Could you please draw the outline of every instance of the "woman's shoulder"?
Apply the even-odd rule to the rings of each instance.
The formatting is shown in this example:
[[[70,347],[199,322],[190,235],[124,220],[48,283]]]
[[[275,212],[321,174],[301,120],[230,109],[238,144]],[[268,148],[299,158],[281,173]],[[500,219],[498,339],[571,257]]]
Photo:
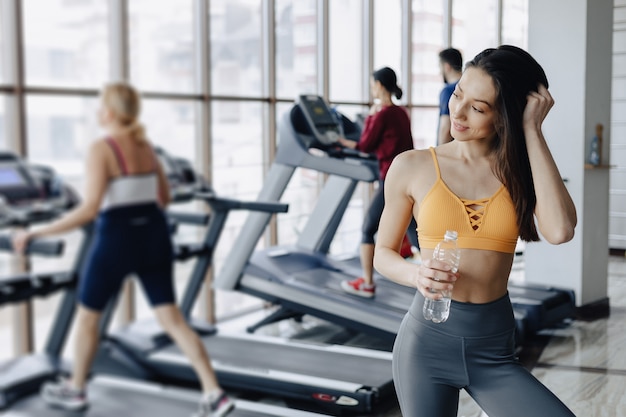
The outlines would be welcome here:
[[[395,170],[408,174],[409,173],[415,174],[432,164],[432,158],[429,149],[411,149],[403,152],[397,155],[394,160],[392,165],[395,165]]]
[[[398,155],[394,160],[388,172],[385,182],[392,184],[391,187],[397,187],[407,193],[416,201],[420,201],[436,179],[433,160],[429,149],[412,149],[404,152]]]
[[[94,140],[90,143],[89,148],[91,152],[102,153],[107,150],[112,146],[110,142],[111,142],[111,138],[109,137],[102,137]]]
[[[411,165],[416,164],[423,164],[424,160],[428,160],[432,159],[431,153],[430,149],[412,149],[402,152],[397,158],[401,164],[402,163]]]

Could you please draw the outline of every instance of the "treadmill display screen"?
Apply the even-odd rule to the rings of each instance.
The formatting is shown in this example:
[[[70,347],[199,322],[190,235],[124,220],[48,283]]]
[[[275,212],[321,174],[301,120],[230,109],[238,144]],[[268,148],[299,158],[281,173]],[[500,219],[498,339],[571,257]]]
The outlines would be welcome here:
[[[0,187],[13,187],[22,186],[26,185],[26,181],[17,169],[12,167],[0,167]]]
[[[335,119],[322,99],[318,96],[306,96],[301,100],[301,104],[305,107],[305,111],[309,114],[315,126],[328,126],[337,125],[338,122]]]

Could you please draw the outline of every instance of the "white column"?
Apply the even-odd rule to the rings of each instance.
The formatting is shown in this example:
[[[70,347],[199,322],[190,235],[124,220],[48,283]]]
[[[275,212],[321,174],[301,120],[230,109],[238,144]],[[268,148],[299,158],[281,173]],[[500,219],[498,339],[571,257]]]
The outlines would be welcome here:
[[[552,152],[577,208],[578,222],[574,239],[566,244],[554,246],[543,241],[526,245],[525,258],[527,282],[575,289],[578,306],[587,308],[598,307],[600,314],[608,314],[607,274],[608,254],[608,189],[609,173],[607,168],[585,168],[588,145],[595,132],[596,123],[604,125],[603,162],[608,163],[610,132],[613,0],[529,0],[529,51],[545,69],[556,104],[544,124],[544,132]],[[534,178],[537,183],[542,178]]]

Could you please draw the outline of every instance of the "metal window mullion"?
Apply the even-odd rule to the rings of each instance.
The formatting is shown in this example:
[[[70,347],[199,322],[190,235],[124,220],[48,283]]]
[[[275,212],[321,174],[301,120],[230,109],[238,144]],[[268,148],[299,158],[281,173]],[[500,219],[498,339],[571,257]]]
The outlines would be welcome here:
[[[6,118],[7,122],[6,133],[8,148],[25,157],[28,155],[27,136],[27,127],[25,111],[26,106],[24,93],[25,73],[22,2],[18,0],[5,0],[3,7],[2,33],[5,45],[4,58],[5,71],[8,81],[12,86],[12,94],[6,95]]]
[[[442,32],[444,46],[447,48],[452,46],[452,33],[453,27],[452,23],[453,7],[453,0],[443,0],[443,34]]]
[[[28,155],[26,127],[24,84],[24,52],[22,3],[17,0],[5,0],[3,7],[2,35],[5,41],[5,70],[8,81],[13,86],[12,90],[6,97],[5,102],[7,126],[6,133],[8,148],[25,157]],[[32,352],[34,348],[33,309],[32,301],[28,300],[13,306],[12,335],[14,357]],[[30,265],[27,259],[22,256],[15,256],[11,268],[16,272],[26,272],[30,270]]]
[[[263,177],[268,172],[271,164],[275,157],[277,142],[277,109],[276,86],[276,21],[275,0],[262,0],[262,46],[263,50],[262,57],[263,83],[263,90],[262,94],[267,97],[269,102],[266,108],[266,116],[264,119],[267,125],[263,127],[262,143],[263,161]],[[272,216],[266,235],[266,243],[269,245],[278,245],[278,228],[276,216]]]
[[[362,77],[363,83],[362,87],[363,95],[367,102],[369,107],[374,103],[370,93],[370,79],[373,72],[374,60],[374,44],[375,32],[374,9],[374,0],[366,0],[363,9],[363,38],[365,41],[363,47],[363,63],[362,67],[364,72]],[[374,187],[373,183],[368,183],[362,187],[361,197],[363,201],[363,215],[365,215],[374,192]]]
[[[205,179],[212,184],[212,140],[211,123],[212,119],[211,102],[209,98],[211,94],[210,37],[210,0],[195,0],[194,6],[195,12],[194,28],[195,56],[195,75],[196,91],[201,97],[197,105],[198,114],[196,126],[196,163]]]
[[[365,41],[363,45],[363,71],[362,78],[363,82],[362,89],[363,97],[370,106],[372,103],[372,99],[370,95],[370,77],[373,71],[374,51],[374,0],[366,0],[363,9],[363,38]]]
[[[498,0],[497,4],[496,23],[497,38],[496,39],[496,45],[501,45],[502,43],[503,17],[503,0]]]
[[[109,37],[111,64],[110,69],[110,75],[111,81],[130,81],[129,44],[129,37],[128,0],[109,0],[110,11],[109,16]],[[121,324],[127,324],[133,321],[136,315],[135,294],[135,286],[133,280],[127,280],[122,288],[118,303],[118,318]]]
[[[318,92],[327,100],[329,100],[329,0],[318,0],[317,19],[317,38],[318,42],[317,55],[318,81]]]
[[[212,184],[212,161],[213,157],[212,148],[212,112],[210,96],[211,90],[210,35],[210,0],[194,0],[194,27],[195,79],[196,89],[203,98],[196,104],[196,129],[195,140],[196,157],[195,164],[199,167],[200,171],[209,184]],[[207,272],[200,296],[200,312],[203,319],[210,323],[215,323],[216,310],[215,305],[215,293],[211,285],[214,272],[211,267]],[[208,209],[203,203],[203,209]]]
[[[412,100],[412,46],[413,42],[412,38],[413,28],[413,21],[412,0],[402,0],[402,23],[401,27],[402,49],[401,55],[402,61],[402,73],[401,84],[404,91],[404,102],[411,106]]]
[[[13,312],[12,335],[13,345],[13,355],[16,357],[33,352],[35,347],[35,339],[33,321],[33,303],[31,299],[18,303],[12,306]],[[18,274],[28,273],[31,269],[31,265],[29,260],[26,256],[20,255],[15,255],[12,260],[11,265],[11,272]]]
[[[316,29],[317,33],[317,61],[318,75],[317,88],[320,95],[328,102],[330,101],[329,92],[329,4],[329,0],[319,0],[317,3],[317,25]],[[321,192],[328,178],[327,174],[318,173],[317,178],[317,196]]]
[[[110,58],[111,56],[110,77],[112,81],[130,81],[129,23],[128,14],[128,0],[109,0],[110,9],[109,20]]]

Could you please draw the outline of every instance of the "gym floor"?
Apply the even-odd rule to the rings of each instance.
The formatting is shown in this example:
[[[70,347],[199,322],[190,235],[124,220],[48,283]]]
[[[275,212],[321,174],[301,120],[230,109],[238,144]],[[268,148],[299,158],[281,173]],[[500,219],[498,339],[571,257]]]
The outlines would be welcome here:
[[[609,293],[611,308],[610,317],[589,322],[573,321],[560,328],[544,331],[520,350],[520,359],[533,373],[571,408],[575,415],[601,417],[626,416],[626,257],[612,255],[609,259]],[[266,335],[306,341],[342,344],[385,350],[391,350],[391,344],[364,335],[352,333],[338,326],[306,315],[301,324],[288,320],[261,328],[256,332]],[[220,324],[220,329],[245,332],[246,327],[272,311],[268,308]],[[458,417],[486,417],[472,399],[462,390]],[[401,417],[397,404],[385,404],[381,409],[368,415],[372,417]],[[523,280],[523,257],[515,262],[511,280]],[[255,397],[234,393],[244,398],[274,404],[284,405],[281,400]],[[303,404],[287,404],[291,406],[306,408]]]
[[[611,256],[609,260],[609,293],[611,308],[610,317],[593,321],[572,321],[559,328],[544,330],[520,350],[520,360],[578,416],[626,416],[626,257]],[[389,343],[359,334],[355,334],[328,322],[305,316],[301,323],[290,320],[266,326],[256,332],[267,335],[299,340],[343,344],[385,350],[392,349]],[[256,312],[220,325],[229,331],[245,331],[245,327],[272,311]],[[473,400],[462,390],[458,417],[486,417]],[[397,404],[387,404],[378,411],[368,415],[372,417],[401,417]],[[523,279],[523,261],[517,261],[511,279]],[[278,400],[251,398],[255,400],[281,404]]]

